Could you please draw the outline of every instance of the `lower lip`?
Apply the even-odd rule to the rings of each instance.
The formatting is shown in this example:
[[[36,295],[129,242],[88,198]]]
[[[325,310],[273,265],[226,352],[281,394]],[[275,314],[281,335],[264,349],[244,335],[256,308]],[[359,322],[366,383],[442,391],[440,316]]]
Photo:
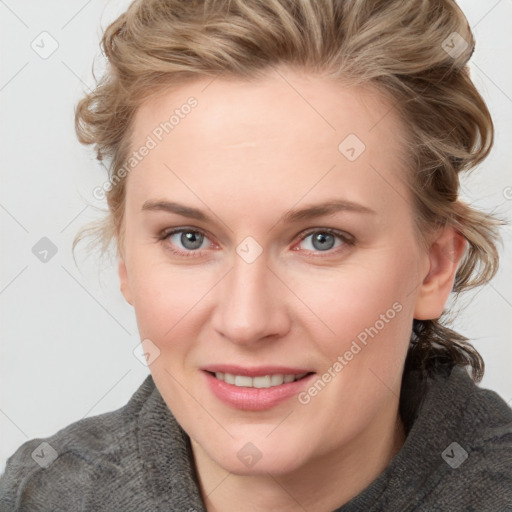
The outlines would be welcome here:
[[[226,404],[238,409],[256,411],[265,410],[273,407],[299,393],[304,387],[308,385],[311,379],[315,374],[311,374],[297,381],[286,383],[268,388],[261,388],[241,387],[229,384],[217,378],[213,375],[205,371],[205,375],[209,386],[214,395]]]

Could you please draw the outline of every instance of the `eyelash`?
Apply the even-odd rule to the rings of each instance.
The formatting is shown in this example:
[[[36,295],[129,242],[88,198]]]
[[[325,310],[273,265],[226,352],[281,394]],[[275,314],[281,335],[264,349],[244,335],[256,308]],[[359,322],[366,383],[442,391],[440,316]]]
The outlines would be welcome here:
[[[311,253],[309,257],[325,257],[332,256],[346,249],[346,246],[353,246],[356,244],[356,240],[351,236],[343,232],[330,228],[311,228],[299,234],[299,242],[303,241],[310,235],[317,233],[329,234],[339,238],[343,243],[341,246],[327,251],[319,251],[315,252],[309,251],[305,251]],[[201,234],[208,239],[207,234],[198,229],[194,228],[182,227],[162,232],[157,238],[160,242],[165,243],[168,239],[171,236],[178,233],[189,232]],[[202,250],[192,250],[184,251],[176,249],[169,244],[166,244],[166,248],[172,252],[172,253],[181,257],[202,257]]]

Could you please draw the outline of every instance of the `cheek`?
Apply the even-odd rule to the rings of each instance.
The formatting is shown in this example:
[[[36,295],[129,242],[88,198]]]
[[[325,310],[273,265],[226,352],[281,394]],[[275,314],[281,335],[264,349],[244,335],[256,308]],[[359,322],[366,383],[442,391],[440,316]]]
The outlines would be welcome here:
[[[390,252],[377,255],[375,253],[369,262],[359,262],[342,267],[338,272],[328,272],[321,278],[296,280],[297,287],[294,291],[302,298],[315,316],[305,312],[302,322],[309,318],[310,331],[329,360],[335,360],[337,356],[348,351],[364,354],[363,359],[358,355],[353,358],[367,362],[371,360],[399,360],[409,342],[413,313],[415,278],[413,257],[394,257]],[[353,357],[349,352],[348,357]]]
[[[410,293],[415,287],[414,262],[414,247],[404,247],[397,250],[389,248],[357,253],[354,258],[338,268],[289,267],[277,269],[284,281],[290,284],[299,302],[283,289],[282,302],[301,329],[305,329],[322,351],[331,358],[335,354],[348,350],[352,341],[358,339],[364,343],[365,337],[373,341],[377,329],[382,350],[386,350],[386,340],[407,337],[410,327],[411,308],[414,295]],[[130,285],[141,339],[152,338],[164,351],[166,343],[172,341],[172,350],[179,350],[179,339],[193,333],[208,320],[208,308],[212,306],[212,300],[217,300],[216,307],[221,307],[222,297],[210,293],[218,282],[220,269],[206,264],[194,266],[170,264],[160,252],[139,246],[132,251],[130,274]]]
[[[173,347],[178,346],[177,339],[184,330],[193,330],[198,324],[198,317],[201,313],[202,300],[215,282],[215,273],[210,269],[204,269],[200,271],[183,266],[171,265],[166,261],[150,259],[141,253],[140,258],[134,258],[130,283],[133,296],[133,304],[141,339],[149,338],[159,345],[163,345],[168,340],[173,340]]]

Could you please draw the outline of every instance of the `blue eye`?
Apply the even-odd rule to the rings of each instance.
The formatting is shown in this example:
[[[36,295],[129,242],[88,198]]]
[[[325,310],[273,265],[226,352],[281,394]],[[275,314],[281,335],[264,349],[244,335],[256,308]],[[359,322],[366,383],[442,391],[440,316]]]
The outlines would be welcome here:
[[[346,248],[345,246],[355,245],[355,241],[352,236],[338,230],[315,228],[301,234],[297,245],[304,244],[304,252],[309,256],[322,256],[324,252],[326,256],[334,255]],[[199,257],[204,255],[204,250],[209,248],[212,244],[210,240],[202,231],[190,228],[182,227],[165,232],[157,238],[166,243],[166,248],[176,255],[186,257]],[[298,251],[295,247],[291,250]]]
[[[175,246],[178,240],[186,250],[196,250],[200,248],[206,238],[203,234],[197,231],[187,230],[180,230],[169,234],[168,237]],[[177,238],[177,240],[172,240],[173,238]]]
[[[328,251],[334,248],[338,247],[344,243],[344,240],[341,240],[341,237],[329,231],[316,231],[303,237],[301,241],[303,242],[309,239],[307,250],[319,251],[323,252]],[[336,239],[340,242],[336,245]]]

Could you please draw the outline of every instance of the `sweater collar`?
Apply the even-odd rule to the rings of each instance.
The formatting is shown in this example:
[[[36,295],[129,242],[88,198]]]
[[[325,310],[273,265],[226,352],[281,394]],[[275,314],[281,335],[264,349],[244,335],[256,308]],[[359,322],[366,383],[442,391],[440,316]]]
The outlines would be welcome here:
[[[473,394],[475,386],[465,370],[455,367],[447,377],[441,375],[428,379],[423,401],[417,406],[418,412],[402,447],[378,478],[359,494],[334,512],[351,512],[385,510],[392,509],[397,510],[411,503],[411,499],[421,499],[423,478],[418,479],[418,474],[427,478],[434,475],[437,480],[441,480],[450,468],[440,455],[454,440],[463,446],[466,439],[461,423],[467,401]],[[155,501],[153,510],[171,510],[205,512],[205,507],[200,494],[189,437],[179,424],[167,406],[149,375],[140,388],[145,399],[139,414],[137,440],[144,467],[143,476],[146,488],[150,489]],[[417,389],[419,375],[412,373],[403,383],[401,398],[407,397],[408,389]]]
[[[423,380],[420,373],[413,371],[404,379],[400,399],[413,403],[409,391],[415,392],[424,385],[424,394],[421,401],[416,404],[416,417],[402,447],[385,469],[369,486],[347,503],[333,512],[358,512],[362,510],[373,512],[385,510],[405,510],[414,503],[421,503],[436,484],[444,478],[451,469],[442,457],[443,452],[455,441],[462,446],[469,446],[471,432],[464,426],[465,410],[469,401],[474,394],[476,386],[465,370],[460,367],[455,367],[450,371],[431,376]]]
[[[155,385],[150,374],[143,384],[150,394],[140,411],[137,436],[139,451],[143,461],[143,471],[146,488],[150,489],[155,501],[152,511],[166,511],[205,512],[196,477],[192,452],[189,437],[178,423],[164,401]]]

